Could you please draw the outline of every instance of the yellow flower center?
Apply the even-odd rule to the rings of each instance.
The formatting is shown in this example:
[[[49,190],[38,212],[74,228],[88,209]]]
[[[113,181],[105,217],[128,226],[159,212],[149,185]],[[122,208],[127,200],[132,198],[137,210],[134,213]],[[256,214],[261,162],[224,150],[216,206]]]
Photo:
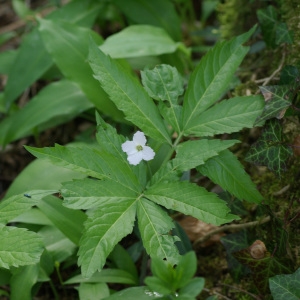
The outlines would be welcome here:
[[[140,145],[137,145],[136,147],[137,151],[142,151],[143,149],[144,148]]]

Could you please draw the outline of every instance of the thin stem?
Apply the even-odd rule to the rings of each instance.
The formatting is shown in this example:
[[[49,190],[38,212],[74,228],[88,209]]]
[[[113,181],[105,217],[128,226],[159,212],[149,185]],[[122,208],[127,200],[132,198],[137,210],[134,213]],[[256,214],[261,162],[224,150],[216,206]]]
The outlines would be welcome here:
[[[242,224],[233,224],[225,225],[209,232],[207,234],[200,238],[196,240],[193,244],[193,248],[195,248],[200,244],[204,242],[210,238],[212,236],[218,233],[223,232],[229,230],[239,230],[247,228],[252,227],[269,222],[270,220],[270,216],[267,216],[261,220],[250,222]]]

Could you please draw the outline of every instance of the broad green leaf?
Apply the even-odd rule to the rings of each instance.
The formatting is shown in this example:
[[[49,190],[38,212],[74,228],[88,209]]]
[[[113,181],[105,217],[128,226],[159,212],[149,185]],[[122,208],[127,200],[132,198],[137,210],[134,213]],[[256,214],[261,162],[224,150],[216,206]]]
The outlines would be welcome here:
[[[145,0],[128,0],[125,2],[121,0],[113,0],[113,3],[115,3],[130,21],[139,24],[147,24],[152,25],[158,27],[164,28],[174,40],[181,41],[181,29],[180,20],[175,9],[174,4],[168,0],[164,1],[156,0],[149,1]]]
[[[111,203],[107,203],[98,209],[94,210],[85,223],[85,230],[80,242],[79,257],[78,263],[81,267],[82,275],[87,278],[92,276],[97,270],[100,271],[104,265],[108,255],[119,241],[127,235],[132,232],[135,219],[136,209],[136,199],[128,200],[120,202],[111,201]]]
[[[235,155],[228,150],[223,150],[225,151],[220,152],[218,156],[215,156],[206,161],[203,165],[199,166],[197,169],[200,173],[208,177],[215,183],[221,186],[225,190],[232,194],[241,200],[245,200],[251,203],[260,203],[263,199],[262,195],[261,195],[252,181],[250,177],[245,171],[242,165],[235,156]]]
[[[269,284],[272,295],[274,299],[275,300],[296,300],[300,299],[300,284],[299,286],[300,278],[300,267],[295,273],[287,275],[279,275],[269,278]]]
[[[97,80],[99,80],[103,88],[109,95],[111,99],[125,115],[127,120],[131,121],[143,131],[147,135],[157,140],[170,143],[170,138],[164,123],[153,101],[139,83],[138,80],[125,71],[118,63],[107,56],[96,46],[94,42],[91,42],[89,57],[90,64]]]
[[[196,140],[184,142],[178,145],[176,149],[176,156],[173,162],[173,168],[177,168],[178,170],[185,171],[196,167],[202,164],[210,158],[214,156],[218,155],[219,152],[232,146],[239,141],[235,140],[212,140],[202,139],[200,140]]]
[[[75,253],[77,246],[66,237],[59,229],[52,225],[53,226],[43,226],[38,232],[39,235],[42,236],[47,253],[51,256],[53,262],[60,262],[60,263],[64,261]]]
[[[173,265],[178,263],[179,259],[179,254],[177,249],[174,243],[178,238],[171,236],[170,232],[175,226],[171,219],[166,212],[162,210],[159,206],[153,203],[146,199],[143,198],[138,201],[137,213],[139,229],[144,246],[148,254],[152,257],[156,257],[161,259],[165,259]]]
[[[200,114],[215,103],[222,95],[228,87],[234,73],[248,51],[250,49],[241,45],[246,42],[255,30],[254,26],[250,31],[231,40],[217,43],[202,59],[192,74],[185,94],[183,106],[183,119],[184,133],[191,127],[191,122],[194,122],[198,118]]]
[[[142,287],[133,287],[121,290],[122,291],[117,292],[110,296],[106,298],[103,299],[105,300],[130,300],[135,299],[144,300],[157,299],[158,295],[154,292],[150,291],[148,287],[140,286]]]
[[[18,53],[18,50],[7,50],[5,51],[0,53],[0,74],[3,74],[8,75],[11,69]]]
[[[159,278],[157,277],[151,276],[153,277],[146,277],[145,280],[145,284],[154,292],[159,295],[168,295],[173,294],[173,292],[171,288],[170,290],[169,284],[167,284]],[[169,283],[168,281],[167,283]]]
[[[97,82],[93,77],[92,72],[87,62],[89,39],[92,37],[97,40],[97,44],[101,42],[102,38],[93,31],[87,28],[77,26],[69,23],[40,19],[39,22],[39,31],[47,50],[60,70],[66,78],[77,83],[90,101],[101,111],[114,117],[120,117],[121,115],[113,104],[108,98],[106,93],[101,88]]]
[[[145,197],[169,209],[175,210],[194,217],[207,223],[211,223],[216,225],[220,225],[237,219],[236,216],[229,214],[229,210],[225,202],[220,199],[213,193],[209,192],[203,188],[194,184],[187,182],[175,182],[171,183],[159,183],[154,185],[144,192]]]
[[[265,42],[266,42],[267,46],[274,48],[276,45],[276,35],[278,19],[278,15],[277,11],[274,7],[270,5],[266,8],[257,10],[257,16],[259,21],[263,36]]]
[[[110,295],[109,288],[106,283],[81,283],[79,287],[78,286],[79,299],[84,299],[89,300],[96,299],[101,300]]]
[[[179,295],[188,297],[190,297],[185,299],[191,299],[196,297],[200,294],[204,287],[205,281],[205,279],[200,277],[196,277],[192,279],[186,284],[186,285],[179,290]],[[208,300],[208,298],[205,299]]]
[[[190,124],[189,128],[186,132],[185,135],[206,136],[212,136],[217,134],[237,132],[244,128],[252,128],[256,119],[262,112],[264,106],[264,102],[260,96],[249,96],[247,97],[237,97],[227,100],[225,100],[215,105],[201,114],[198,119],[194,119]]]
[[[252,145],[245,158],[246,161],[259,165],[263,165],[267,166],[270,170],[274,172],[280,176],[281,172],[286,170],[288,160],[293,154],[291,148],[283,143],[282,130],[281,124],[276,119],[272,119],[267,122],[263,132],[260,138]]]
[[[168,65],[158,65],[152,70],[145,70],[141,72],[142,82],[144,86],[150,97],[154,99],[163,101],[167,100],[167,104],[160,102],[161,112],[166,120],[171,124],[175,131],[180,132],[181,126],[181,106],[178,105],[178,97],[184,93],[183,84],[183,80],[181,76],[175,68]]]
[[[10,294],[10,300],[20,300],[18,299],[27,300],[32,300],[32,293],[31,291],[33,286],[37,283],[38,279],[39,270],[39,266],[40,265],[36,264],[35,265],[31,265],[22,267],[14,270],[13,275],[10,282],[11,293]]]
[[[128,187],[135,191],[139,191],[139,184],[136,177],[128,164],[116,158],[113,154],[103,151],[91,148],[87,146],[83,147],[73,146],[67,147],[56,145],[55,147],[41,148],[25,147],[28,151],[37,157],[50,160],[53,164],[65,167],[75,171],[77,171],[86,175],[100,179],[110,179],[117,182],[121,185]]]
[[[26,229],[13,227],[8,227],[0,225],[0,237],[1,241],[0,246],[0,267],[3,268],[17,267],[22,266],[36,264],[39,260],[43,250],[43,242],[41,237],[37,234],[33,232],[27,231]]]
[[[61,193],[64,198],[64,206],[74,209],[85,209],[96,208],[102,205],[108,201],[115,201],[116,203],[120,201],[133,199],[138,196],[138,194],[125,186],[123,186],[116,182],[111,180],[98,180],[87,178],[86,179],[63,183]]]
[[[133,285],[137,284],[136,279],[133,275],[128,272],[124,270],[119,269],[105,268],[98,272],[94,273],[91,277],[87,278],[83,277],[81,274],[73,277],[64,282],[64,284],[88,283],[116,283]]]
[[[295,66],[289,65],[285,65],[281,71],[280,75],[280,79],[279,84],[281,85],[285,85],[292,84],[296,82],[296,84],[300,75],[300,69]]]
[[[265,103],[266,103],[261,115],[257,118],[254,125],[261,123],[261,122],[275,117],[279,119],[283,118],[284,114],[288,107],[292,105],[293,92],[288,85],[282,85],[280,86],[260,86],[259,88],[265,99]]]
[[[31,190],[33,191],[28,191],[23,194],[15,195],[8,198],[0,202],[0,223],[6,224],[7,223],[19,215],[29,210],[33,206],[38,204],[42,198],[48,195],[53,194],[58,192],[55,190]]]
[[[76,178],[82,178],[86,176],[77,172],[61,167],[56,166],[45,160],[34,160],[21,172],[11,185],[6,193],[6,197],[16,195],[25,191],[30,187],[31,189],[58,190],[61,186],[61,182],[69,181]]]
[[[0,144],[5,145],[15,140],[31,134],[34,132],[40,132],[45,129],[51,127],[64,123],[93,106],[76,84],[66,80],[64,80],[50,84],[46,87],[23,108],[15,113],[9,116],[0,123],[0,129],[1,133],[0,140]]]
[[[271,256],[269,252],[265,253],[264,257],[260,258],[252,258],[250,248],[243,249],[234,253],[233,254],[236,259],[240,262],[249,267],[252,272],[252,276],[255,284],[260,293],[263,294],[269,293],[269,277],[275,276],[277,274],[288,274],[291,272],[293,265],[292,267],[285,257],[278,258],[274,256]]]
[[[148,25],[132,25],[127,27],[118,33],[112,35],[108,37],[100,48],[105,54],[109,54],[113,58],[128,58],[146,56],[153,56],[160,55],[166,53],[174,53],[177,49],[179,44],[173,41],[167,33],[161,28],[156,27]]]
[[[58,198],[52,196],[48,196],[41,200],[38,204],[38,208],[42,211],[58,230],[59,230],[69,239],[75,244],[78,245],[82,234],[83,228],[83,224],[86,219],[86,214],[83,212],[70,209],[67,208],[62,205],[62,200]]]
[[[49,55],[41,39],[38,31],[35,29],[25,37],[18,52],[14,62],[10,70],[6,86],[5,87],[5,98],[6,108],[8,109],[18,96],[29,86],[37,79],[43,75],[50,67],[53,63],[52,59]]]

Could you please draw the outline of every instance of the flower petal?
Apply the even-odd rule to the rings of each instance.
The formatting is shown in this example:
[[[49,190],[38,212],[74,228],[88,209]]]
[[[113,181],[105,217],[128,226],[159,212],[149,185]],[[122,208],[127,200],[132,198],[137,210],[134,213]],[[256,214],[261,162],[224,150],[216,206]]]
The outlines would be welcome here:
[[[131,155],[128,155],[127,159],[128,161],[131,165],[135,165],[139,164],[142,160],[143,159],[143,155],[142,151],[140,151],[136,153]]]
[[[142,152],[141,150],[142,154],[142,159],[146,161],[152,160],[154,158],[155,154],[155,153],[152,148],[148,147],[149,146],[144,146]]]
[[[131,141],[126,141],[126,142],[122,144],[122,150],[126,153],[128,154],[126,155],[131,155],[137,152],[138,152],[136,148],[136,146],[135,142]]]
[[[134,142],[138,145],[145,146],[146,142],[146,139],[144,133],[140,131],[137,131],[133,136],[133,142]]]

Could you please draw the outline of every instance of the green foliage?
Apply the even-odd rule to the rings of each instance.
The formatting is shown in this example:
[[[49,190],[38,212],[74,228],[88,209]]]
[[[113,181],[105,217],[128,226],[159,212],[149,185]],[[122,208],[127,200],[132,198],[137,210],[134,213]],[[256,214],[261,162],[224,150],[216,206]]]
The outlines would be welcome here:
[[[266,127],[265,127],[261,136],[257,141],[251,148],[247,154],[244,160],[260,165],[266,165],[269,169],[273,171],[280,176],[282,171],[285,171],[287,166],[287,161],[293,153],[290,147],[284,144],[282,133],[282,128],[280,122],[273,119],[268,122]]]
[[[300,295],[300,289],[299,285],[300,275],[300,269],[298,269],[295,273],[288,275],[278,275],[270,278],[269,281],[270,288],[272,295],[273,296],[275,300],[279,300],[283,299],[290,300],[294,300],[299,299]]]

